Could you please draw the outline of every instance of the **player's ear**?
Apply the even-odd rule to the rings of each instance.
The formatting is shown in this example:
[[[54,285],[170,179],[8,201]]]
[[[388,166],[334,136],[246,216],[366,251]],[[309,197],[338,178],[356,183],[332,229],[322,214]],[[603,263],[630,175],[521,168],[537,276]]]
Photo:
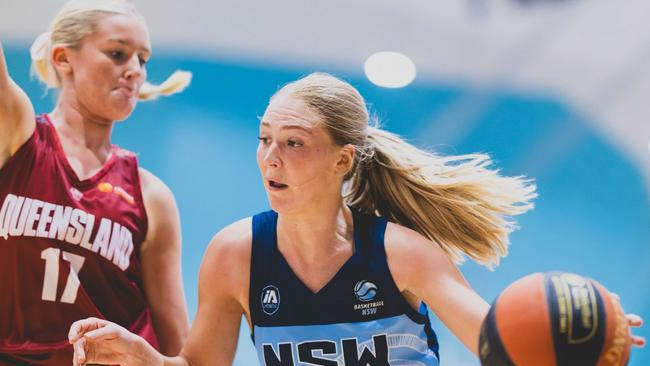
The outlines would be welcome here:
[[[72,72],[72,66],[70,62],[70,52],[71,50],[64,46],[60,45],[55,45],[51,52],[52,60],[52,64],[56,71],[60,75],[68,74]]]
[[[352,168],[354,164],[354,158],[356,152],[354,146],[350,144],[347,144],[340,148],[339,154],[339,158],[336,163],[335,169],[337,173],[343,176],[347,174]]]

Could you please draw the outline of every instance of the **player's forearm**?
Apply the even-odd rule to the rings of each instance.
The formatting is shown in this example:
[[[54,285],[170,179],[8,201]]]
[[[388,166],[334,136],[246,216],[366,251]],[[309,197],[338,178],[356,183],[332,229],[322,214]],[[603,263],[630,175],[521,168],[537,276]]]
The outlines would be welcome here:
[[[0,40],[0,98],[5,95],[11,86],[11,79],[9,74],[5,56],[2,43]]]
[[[162,366],[190,366],[189,362],[187,362],[187,360],[181,356],[177,356],[175,357],[164,357],[163,361]]]
[[[8,79],[8,73],[4,54],[3,49],[2,43],[0,40],[0,85],[2,85],[5,81],[5,79]]]
[[[137,337],[135,341],[132,342],[132,347],[130,347],[124,356],[124,364],[131,366],[143,366],[147,365],[156,366],[175,366],[188,365],[181,363],[168,363],[167,358],[161,354],[142,337]]]
[[[173,357],[163,357],[163,361],[161,365],[164,366],[195,366],[197,365],[192,365],[185,356],[181,354],[181,355]]]
[[[182,356],[168,357],[161,354],[152,346],[147,341],[140,337],[139,336],[134,345],[128,353],[125,364],[131,366],[190,366],[190,363]]]
[[[20,117],[25,116],[26,112],[33,108],[27,96],[24,92],[10,77],[2,44],[0,41],[0,123],[8,133],[4,134],[4,138],[10,135],[11,130],[7,130],[8,128],[19,127]]]

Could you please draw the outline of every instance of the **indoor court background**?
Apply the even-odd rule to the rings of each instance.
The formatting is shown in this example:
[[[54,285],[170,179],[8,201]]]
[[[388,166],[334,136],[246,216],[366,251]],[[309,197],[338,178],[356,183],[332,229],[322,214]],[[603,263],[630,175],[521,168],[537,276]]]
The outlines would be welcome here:
[[[206,245],[215,232],[232,221],[269,208],[255,162],[258,123],[269,97],[279,86],[314,71],[328,71],[353,83],[360,91],[385,128],[403,135],[415,144],[446,154],[488,152],[507,175],[525,175],[536,180],[539,192],[535,210],[519,218],[520,229],[511,236],[511,253],[493,273],[470,262],[460,268],[472,285],[489,302],[511,282],[533,272],[555,270],[571,271],[594,278],[621,296],[625,310],[643,315],[647,325],[636,333],[650,339],[650,71],[650,3],[642,0],[616,1],[469,0],[452,2],[369,0],[290,1],[280,0],[265,2],[188,0],[184,2],[135,0],[148,22],[155,53],[148,66],[150,81],[159,82],[178,68],[194,72],[193,84],[182,94],[139,105],[131,118],[115,127],[114,142],[139,154],[140,163],[166,182],[178,200],[184,237],[183,270],[185,289],[191,317],[197,306],[197,273]],[[45,91],[29,74],[29,46],[55,14],[64,0],[0,0],[0,35],[12,77],[29,93],[38,112],[50,112],[56,93]],[[374,85],[364,76],[363,62],[376,51],[400,51],[413,59],[419,73],[413,83],[403,88],[389,89]],[[478,361],[434,318],[434,327],[440,339],[442,365],[478,365]],[[235,365],[258,364],[247,325],[243,325]],[[650,365],[650,348],[633,350],[630,366]]]

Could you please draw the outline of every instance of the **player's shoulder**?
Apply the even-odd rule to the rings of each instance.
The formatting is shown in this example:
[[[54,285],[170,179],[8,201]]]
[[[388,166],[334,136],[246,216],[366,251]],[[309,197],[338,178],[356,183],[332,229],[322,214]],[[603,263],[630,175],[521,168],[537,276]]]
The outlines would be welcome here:
[[[431,241],[416,231],[400,224],[392,222],[388,222],[386,226],[385,237],[385,245],[389,251],[389,249],[406,250],[417,250],[422,247],[432,245]]]
[[[207,248],[201,266],[199,280],[199,288],[215,288],[215,284],[223,285],[218,287],[225,289],[244,306],[247,297],[250,272],[250,264],[252,241],[251,226],[251,218],[245,218],[227,226],[214,235]]]
[[[145,205],[150,206],[155,209],[160,209],[164,210],[169,209],[173,206],[175,206],[175,200],[172,192],[166,184],[162,180],[152,173],[144,168],[138,166],[138,171],[140,182],[140,187]]]
[[[247,217],[228,225],[215,234],[210,242],[206,254],[206,259],[212,259],[220,261],[226,260],[230,263],[237,263],[242,264],[250,262],[252,243],[252,217]]]
[[[384,243],[387,257],[392,269],[397,267],[401,270],[413,271],[417,272],[418,268],[429,265],[435,260],[448,260],[448,256],[440,246],[420,233],[414,230],[396,223],[389,222],[386,228]]]
[[[138,172],[141,183],[143,189],[148,188],[155,191],[158,190],[169,190],[168,188],[162,180],[148,170],[138,165]]]

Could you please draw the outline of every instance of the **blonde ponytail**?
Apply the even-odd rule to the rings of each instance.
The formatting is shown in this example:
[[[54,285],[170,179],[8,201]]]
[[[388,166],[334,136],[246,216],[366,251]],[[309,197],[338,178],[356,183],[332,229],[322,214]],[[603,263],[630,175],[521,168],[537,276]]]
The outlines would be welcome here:
[[[156,85],[146,82],[141,86],[139,94],[139,100],[146,101],[153,100],[162,95],[166,96],[181,92],[190,84],[192,77],[192,73],[185,71],[175,71],[172,75],[167,78],[164,82],[159,85]]]
[[[442,247],[456,263],[461,263],[466,256],[490,268],[498,265],[500,258],[508,254],[508,236],[516,227],[510,216],[521,214],[533,208],[532,200],[537,196],[534,182],[523,177],[505,177],[491,167],[492,162],[486,154],[476,154],[444,157],[415,148],[396,135],[369,125],[369,116],[363,97],[349,84],[326,73],[315,73],[284,86],[277,94],[288,93],[300,99],[322,117],[322,125],[337,146],[352,145],[356,150],[354,166],[344,178],[345,182],[342,194],[347,203],[364,212],[381,215],[392,221],[413,229]]]
[[[531,181],[521,177],[505,177],[500,175],[498,170],[490,169],[492,162],[487,155],[477,154],[442,157],[419,149],[409,144],[395,134],[375,128],[370,127],[368,137],[369,148],[374,152],[366,161],[362,160],[348,184],[345,198],[349,204],[365,212],[376,213],[420,233],[442,247],[457,264],[463,262],[466,255],[479,263],[491,268],[499,264],[499,259],[508,253],[508,236],[517,226],[507,217],[521,214],[533,208],[532,200],[536,197],[536,187]]]
[[[30,54],[32,61],[31,73],[45,84],[47,88],[56,88],[60,86],[60,84],[56,73],[49,59],[49,55],[51,48],[51,32],[45,32],[40,34],[33,43],[30,49]]]

